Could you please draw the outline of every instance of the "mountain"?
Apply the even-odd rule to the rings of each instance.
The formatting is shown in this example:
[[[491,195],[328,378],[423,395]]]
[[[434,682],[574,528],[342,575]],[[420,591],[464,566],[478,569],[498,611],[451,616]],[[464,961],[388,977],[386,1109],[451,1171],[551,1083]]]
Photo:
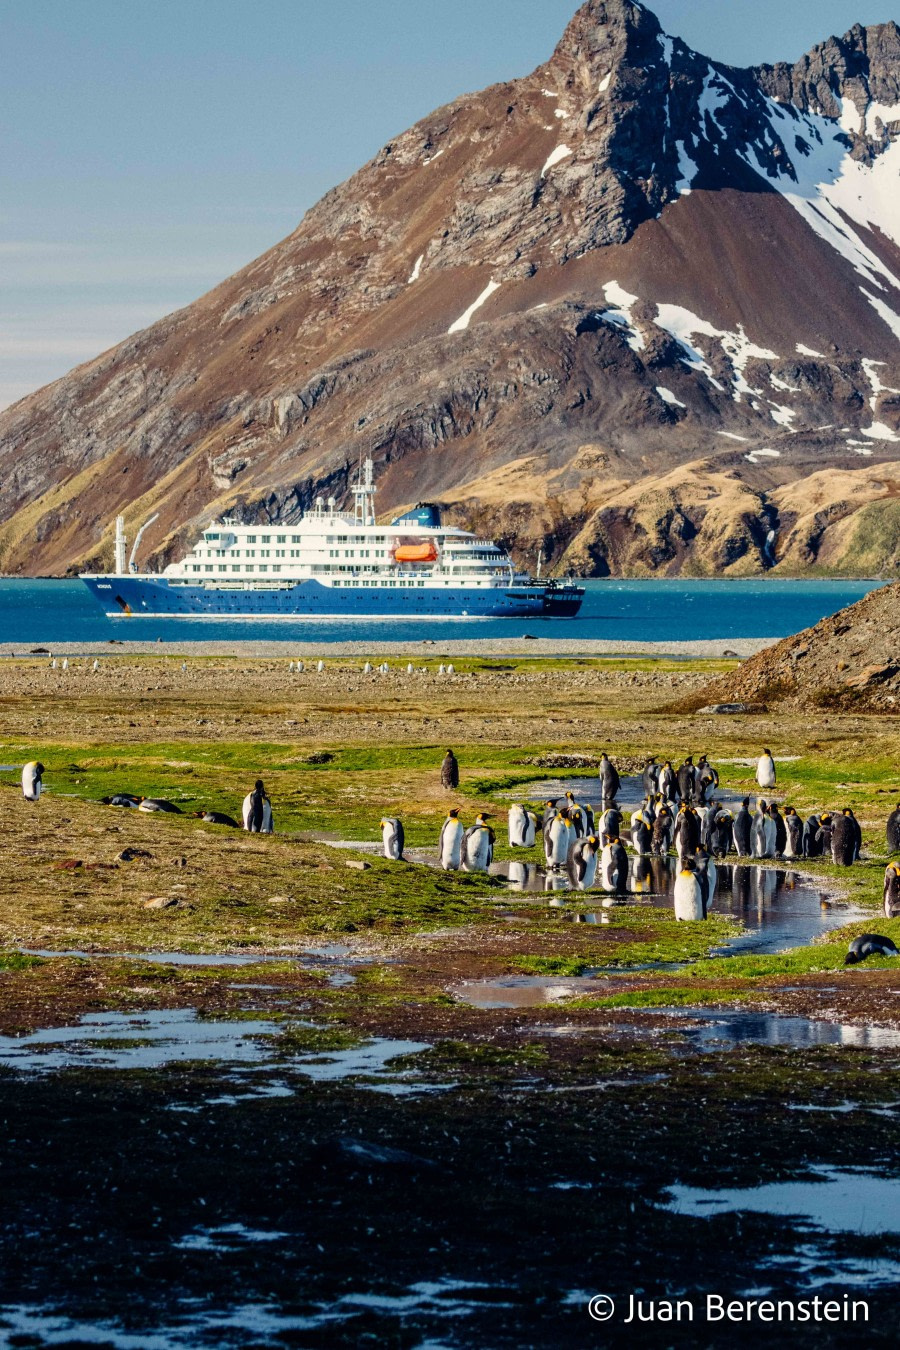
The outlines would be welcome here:
[[[450,519],[498,537],[531,565],[540,546],[556,570],[594,574],[802,572],[811,569],[871,574],[896,569],[900,553],[900,31],[893,22],[830,38],[796,64],[737,69],[709,60],[663,33],[655,16],[635,0],[587,0],[548,61],[529,76],[461,98],[421,120],[309,211],[293,234],[208,294],[13,406],[0,416],[0,567],[10,572],[54,572],[111,564],[113,517],[123,511],[130,530],[156,510],[143,560],[162,566],[205,522],[227,510],[248,521],[293,520],[319,494],[343,498],[361,456],[374,457],[382,515],[421,499],[442,501]]]

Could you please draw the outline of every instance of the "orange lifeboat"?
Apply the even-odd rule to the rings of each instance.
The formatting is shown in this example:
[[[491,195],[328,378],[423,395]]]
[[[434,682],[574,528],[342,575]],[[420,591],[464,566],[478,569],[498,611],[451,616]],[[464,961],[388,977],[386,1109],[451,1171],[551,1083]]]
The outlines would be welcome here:
[[[400,544],[395,548],[394,558],[397,563],[415,563],[422,564],[435,562],[438,558],[438,552],[435,544],[429,540],[425,542]]]

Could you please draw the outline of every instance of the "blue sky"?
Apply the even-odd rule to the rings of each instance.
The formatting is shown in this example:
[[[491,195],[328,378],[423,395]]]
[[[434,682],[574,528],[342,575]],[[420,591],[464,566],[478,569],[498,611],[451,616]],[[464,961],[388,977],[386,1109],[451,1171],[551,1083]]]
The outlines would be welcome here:
[[[0,408],[202,293],[292,230],[307,207],[371,156],[388,138],[460,93],[526,73],[547,58],[578,4],[572,0],[163,0],[0,0],[0,42],[4,68],[0,100]],[[827,34],[893,17],[889,0],[658,0],[652,5],[666,29],[713,57],[737,64],[796,58]]]

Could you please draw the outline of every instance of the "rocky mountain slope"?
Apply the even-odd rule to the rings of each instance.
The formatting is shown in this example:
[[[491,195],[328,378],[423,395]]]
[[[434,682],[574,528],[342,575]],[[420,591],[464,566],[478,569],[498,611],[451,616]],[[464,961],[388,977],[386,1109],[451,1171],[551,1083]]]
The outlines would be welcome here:
[[[900,30],[893,22],[830,39],[797,64],[738,70],[709,60],[663,34],[653,14],[634,0],[587,0],[548,61],[530,76],[466,96],[426,117],[315,206],[290,237],[197,301],[5,411],[0,426],[0,568],[15,573],[111,564],[113,517],[123,511],[130,530],[155,510],[144,561],[163,564],[209,519],[227,510],[247,519],[293,521],[319,493],[342,497],[362,455],[374,456],[382,515],[422,498],[443,501],[452,519],[501,537],[529,564],[540,547],[556,570],[593,574],[798,572],[812,568],[868,573],[895,569],[900,558]]]
[[[736,703],[880,711],[889,711],[900,703],[900,585],[895,584],[873,591],[855,604],[751,657],[735,672],[693,694],[678,706],[691,710],[718,703]]]

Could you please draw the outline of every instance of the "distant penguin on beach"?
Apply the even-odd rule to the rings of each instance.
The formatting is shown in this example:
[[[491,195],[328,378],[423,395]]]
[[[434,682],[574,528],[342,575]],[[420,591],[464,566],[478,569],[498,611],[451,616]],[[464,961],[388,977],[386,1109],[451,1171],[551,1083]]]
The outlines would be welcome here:
[[[44,771],[44,765],[38,761],[30,761],[24,765],[21,777],[22,794],[25,800],[31,802],[37,802],[40,798],[42,791],[42,775]]]

